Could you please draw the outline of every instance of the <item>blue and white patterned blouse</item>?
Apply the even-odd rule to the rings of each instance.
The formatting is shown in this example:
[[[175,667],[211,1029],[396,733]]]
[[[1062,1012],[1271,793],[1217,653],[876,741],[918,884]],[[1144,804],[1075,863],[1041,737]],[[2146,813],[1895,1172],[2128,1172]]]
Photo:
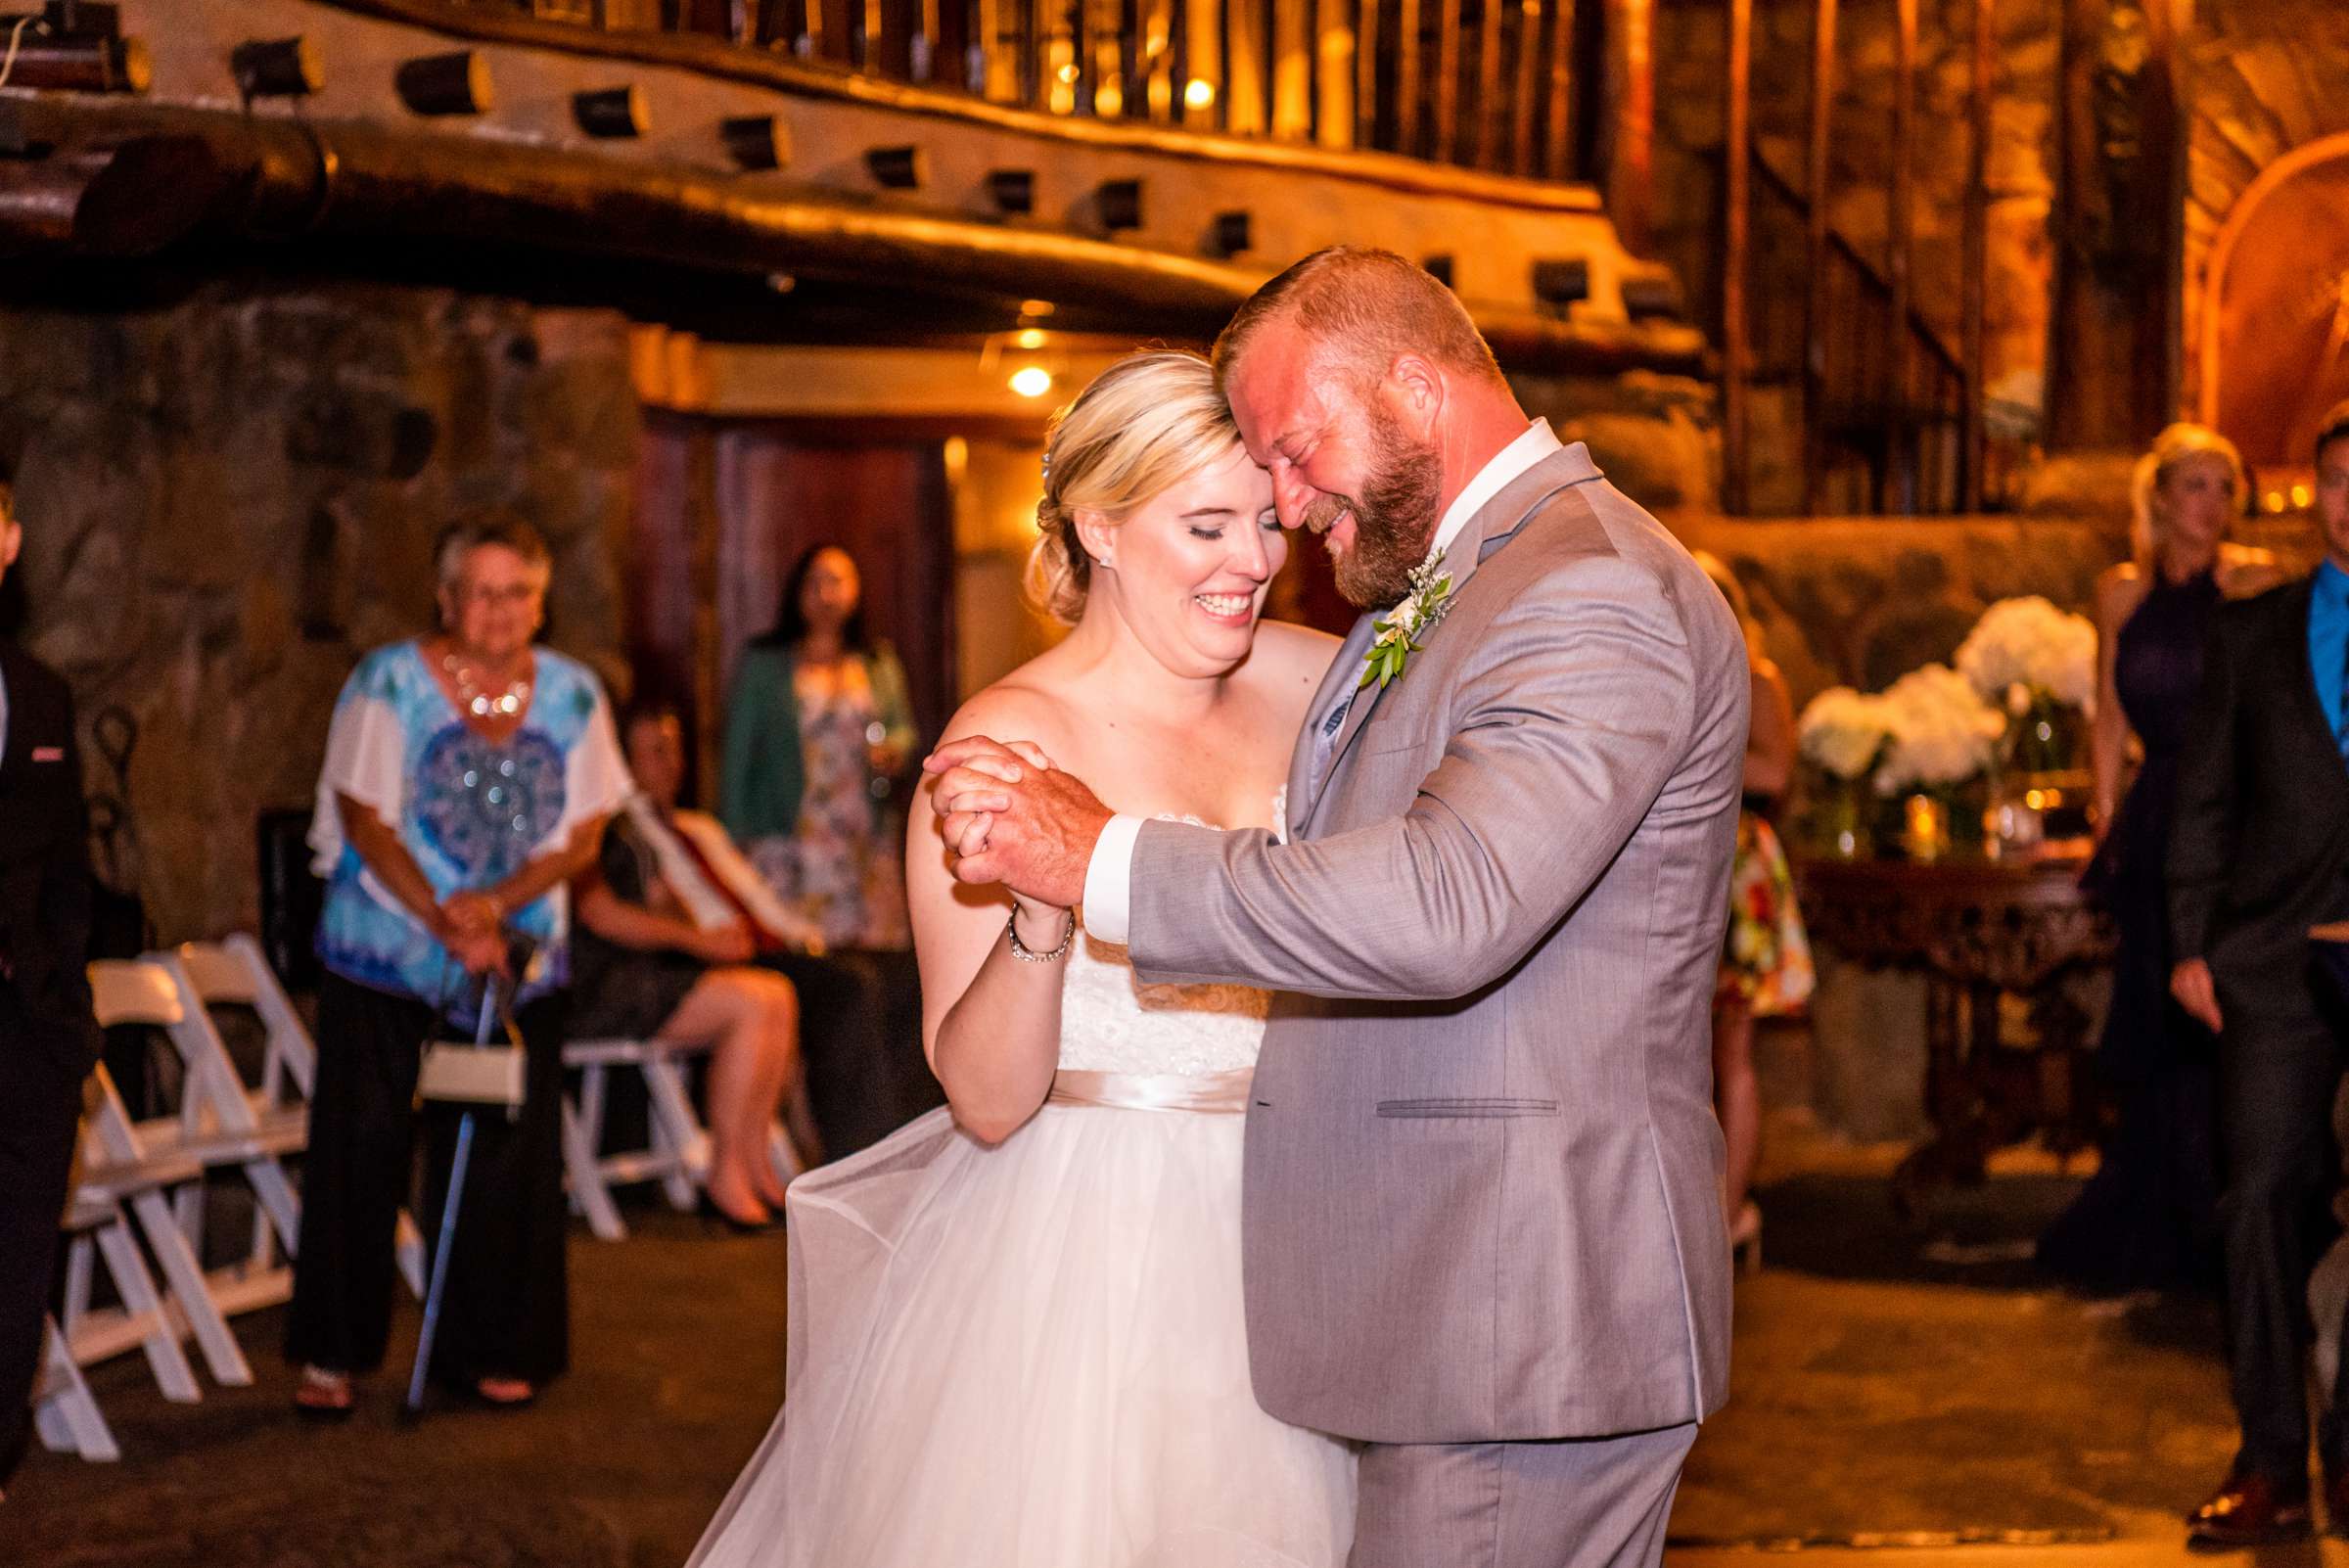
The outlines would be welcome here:
[[[336,797],[343,794],[374,809],[395,831],[437,895],[493,886],[540,853],[561,848],[577,825],[617,810],[633,790],[599,681],[582,664],[546,649],[535,649],[534,691],[521,726],[494,744],[467,725],[433,674],[418,641],[381,647],[364,657],[344,685],[335,710],[309,836],[313,870],[328,883],[315,945],[327,970],[358,984],[434,1002],[462,1016],[472,1011],[471,989],[458,962],[364,864],[345,839]],[[536,940],[539,953],[514,999],[522,1003],[567,982],[569,913],[566,888],[561,885],[506,918],[509,928]]]

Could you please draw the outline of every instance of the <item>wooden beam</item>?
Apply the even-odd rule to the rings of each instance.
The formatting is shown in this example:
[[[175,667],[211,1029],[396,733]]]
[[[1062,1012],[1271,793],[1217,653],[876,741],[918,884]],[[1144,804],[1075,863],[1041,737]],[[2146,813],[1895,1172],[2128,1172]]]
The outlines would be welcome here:
[[[1458,95],[1462,31],[1462,0],[1438,0],[1438,23],[1437,78],[1434,95],[1433,159],[1440,162],[1455,161],[1458,143]]]
[[[1377,147],[1378,121],[1377,67],[1381,10],[1380,0],[1359,0],[1355,37],[1355,107],[1356,113],[1355,145],[1366,149]]]
[[[1914,170],[1914,127],[1919,0],[1896,0],[1886,271],[1890,291],[1888,334],[1887,458],[1879,478],[1878,510],[1911,512],[1916,507],[1916,459],[1911,411],[1912,275]]]
[[[1574,38],[1577,23],[1576,0],[1550,0],[1546,73],[1547,79],[1543,174],[1553,181],[1570,179],[1574,170],[1573,115],[1576,100],[1573,68]]]
[[[1724,509],[1732,515],[1745,515],[1750,509],[1748,475],[1749,397],[1752,374],[1751,325],[1748,316],[1748,282],[1750,265],[1751,89],[1753,0],[1728,0],[1726,100],[1726,196],[1723,296],[1724,415]]]
[[[1984,486],[1988,257],[1989,158],[1995,91],[1994,0],[1972,0],[1972,28],[1968,114],[1968,167],[1963,215],[1961,327],[1963,397],[1961,447],[1959,457],[1959,508],[1967,514],[1981,510]]]
[[[1829,309],[1828,269],[1830,155],[1838,78],[1837,64],[1838,0],[1816,0],[1812,44],[1805,260],[1807,284],[1802,370],[1805,442],[1804,458],[1806,512],[1816,516],[1825,512],[1826,329]]]

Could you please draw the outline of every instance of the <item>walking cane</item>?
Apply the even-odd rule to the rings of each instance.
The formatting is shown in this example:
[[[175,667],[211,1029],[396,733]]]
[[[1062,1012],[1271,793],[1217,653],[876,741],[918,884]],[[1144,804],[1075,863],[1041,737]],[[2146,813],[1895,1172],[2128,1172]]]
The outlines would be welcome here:
[[[461,1115],[446,1195],[444,1200],[416,1354],[402,1412],[403,1423],[412,1423],[422,1416],[426,1378],[443,1301],[475,1129],[477,1108],[469,1102]],[[475,1047],[485,1047],[496,1009],[497,978],[494,973],[484,976],[484,989],[477,1024]]]

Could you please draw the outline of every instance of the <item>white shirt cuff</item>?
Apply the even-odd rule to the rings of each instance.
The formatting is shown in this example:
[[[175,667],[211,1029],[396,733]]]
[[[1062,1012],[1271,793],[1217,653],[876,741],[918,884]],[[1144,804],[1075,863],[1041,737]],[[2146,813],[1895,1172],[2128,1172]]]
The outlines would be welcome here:
[[[1083,923],[1088,933],[1101,941],[1121,945],[1128,943],[1130,918],[1130,875],[1132,854],[1144,818],[1118,814],[1102,830],[1088,865],[1083,898]]]

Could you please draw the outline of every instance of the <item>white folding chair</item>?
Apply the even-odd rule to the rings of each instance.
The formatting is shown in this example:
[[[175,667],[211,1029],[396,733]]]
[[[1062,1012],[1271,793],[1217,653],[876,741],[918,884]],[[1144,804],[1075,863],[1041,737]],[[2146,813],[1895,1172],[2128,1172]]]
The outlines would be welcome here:
[[[711,1139],[688,1091],[687,1063],[713,1048],[713,1041],[605,1039],[567,1041],[563,1052],[565,1065],[582,1072],[579,1096],[564,1098],[562,1126],[564,1156],[573,1205],[600,1240],[617,1241],[628,1233],[612,1195],[614,1186],[658,1179],[672,1209],[691,1210],[709,1173]],[[637,1071],[647,1086],[650,1142],[644,1148],[602,1153],[610,1072],[616,1068]],[[787,1182],[805,1169],[804,1160],[780,1122],[770,1124],[766,1151],[779,1176]]]
[[[234,1168],[242,1173],[255,1197],[252,1245],[245,1260],[207,1275],[212,1296],[229,1314],[284,1302],[292,1292],[291,1270],[279,1258],[292,1256],[299,1236],[299,1203],[282,1160],[306,1146],[306,1106],[282,1097],[284,1070],[272,1075],[265,1065],[261,1088],[245,1084],[209,1012],[213,1004],[245,1006],[259,1014],[259,982],[241,956],[218,945],[187,944],[173,951],[149,955],[175,983],[181,1007],[180,1020],[164,1029],[184,1066],[184,1081],[174,1139],[152,1138],[150,1144],[175,1145],[198,1159],[206,1174]],[[206,1189],[202,1178],[180,1188],[176,1201],[182,1231],[201,1256]]]
[[[249,1385],[253,1378],[165,1191],[202,1178],[205,1152],[169,1135],[177,1124],[134,1124],[104,1066],[95,1071],[99,1101],[86,1119],[77,1199],[112,1200],[134,1217],[164,1277],[173,1308],[197,1341],[215,1379],[231,1386]],[[136,1024],[175,1031],[188,1017],[178,982],[165,967],[146,961],[100,960],[88,966],[96,1018],[102,1027]],[[92,1242],[104,1249],[118,1291],[126,1289],[122,1268],[102,1224],[69,1243],[67,1333],[71,1340],[87,1307]],[[151,1148],[143,1131],[166,1133]]]
[[[238,1161],[256,1193],[253,1247],[245,1262],[213,1276],[224,1302],[232,1313],[283,1300],[291,1287],[290,1270],[278,1264],[278,1252],[291,1259],[299,1239],[299,1203],[281,1160],[307,1148],[306,1101],[313,1092],[318,1047],[254,938],[240,932],[217,944],[189,943],[158,956],[181,980],[188,1024],[171,1038],[187,1068],[190,1093],[181,1110],[196,1113],[195,1136],[208,1139],[207,1152],[219,1155],[249,1154]],[[257,1085],[244,1084],[208,1015],[213,1006],[249,1007],[264,1027],[263,1057]],[[412,1294],[424,1294],[424,1248],[421,1230],[404,1207],[397,1216],[396,1245],[399,1269]],[[193,1244],[201,1244],[201,1194],[183,1192],[180,1213]]]
[[[56,1319],[45,1316],[42,1365],[33,1398],[34,1430],[45,1448],[56,1453],[72,1452],[87,1461],[106,1462],[119,1460],[120,1451]]]

